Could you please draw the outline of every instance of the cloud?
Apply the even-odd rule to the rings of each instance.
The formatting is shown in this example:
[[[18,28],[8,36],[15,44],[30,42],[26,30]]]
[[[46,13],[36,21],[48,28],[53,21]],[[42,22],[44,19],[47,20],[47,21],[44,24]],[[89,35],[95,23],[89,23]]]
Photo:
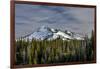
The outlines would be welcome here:
[[[30,31],[30,32],[34,31],[38,28],[43,25],[48,25],[50,27],[55,28],[66,29],[76,32],[81,33],[85,33],[89,34],[92,29],[93,29],[94,23],[94,9],[92,8],[85,8],[73,7],[69,7],[65,6],[67,7],[57,6],[49,6],[37,5],[21,4],[16,4],[15,7],[15,16],[16,30],[17,28],[16,33],[20,32],[18,36],[16,34],[16,37],[18,37],[22,35],[21,31],[22,32],[26,32]]]

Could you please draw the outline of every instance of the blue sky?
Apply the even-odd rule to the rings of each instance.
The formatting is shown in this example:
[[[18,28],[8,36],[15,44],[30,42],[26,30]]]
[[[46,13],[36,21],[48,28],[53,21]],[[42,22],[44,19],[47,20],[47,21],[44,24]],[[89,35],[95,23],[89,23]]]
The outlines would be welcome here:
[[[64,30],[68,30],[74,32],[79,33],[83,35],[88,34],[86,35],[90,35],[94,25],[94,8],[84,8],[74,7],[54,6],[50,6],[38,5],[22,4],[16,4],[15,7],[15,33],[16,38],[27,35],[28,34],[33,32],[38,28],[44,25],[52,28],[56,28]]]

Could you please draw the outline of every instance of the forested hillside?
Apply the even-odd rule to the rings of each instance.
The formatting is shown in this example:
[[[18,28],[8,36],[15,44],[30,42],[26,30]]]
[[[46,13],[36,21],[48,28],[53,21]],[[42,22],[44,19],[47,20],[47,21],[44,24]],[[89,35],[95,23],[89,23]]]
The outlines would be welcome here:
[[[63,40],[59,38],[54,40],[39,40],[41,41],[33,39],[31,41],[27,39],[27,42],[26,40],[22,40],[20,37],[20,39],[16,41],[16,65],[27,64],[48,64],[57,63],[72,62],[77,62],[92,61],[93,59],[94,52],[93,45],[93,32],[91,38],[86,37],[88,36],[84,37],[84,40],[78,40],[74,39],[70,40]]]

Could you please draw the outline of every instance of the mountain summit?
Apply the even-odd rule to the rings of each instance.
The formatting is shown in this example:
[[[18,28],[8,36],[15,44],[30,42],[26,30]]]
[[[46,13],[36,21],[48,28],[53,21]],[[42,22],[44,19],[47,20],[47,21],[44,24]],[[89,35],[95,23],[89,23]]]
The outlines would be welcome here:
[[[30,40],[34,39],[39,40],[46,40],[44,39],[49,40],[53,40],[58,38],[62,38],[60,39],[64,40],[77,39],[78,40],[83,40],[85,39],[79,36],[79,35],[74,33],[67,30],[64,31],[57,29],[50,28],[46,26],[43,26],[41,27],[36,31],[29,35],[24,38],[25,39],[29,39]]]

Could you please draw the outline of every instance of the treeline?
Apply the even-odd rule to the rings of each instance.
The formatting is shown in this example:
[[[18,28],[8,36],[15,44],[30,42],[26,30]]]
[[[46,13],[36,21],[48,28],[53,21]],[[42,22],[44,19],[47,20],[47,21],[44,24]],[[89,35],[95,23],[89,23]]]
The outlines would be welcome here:
[[[27,42],[26,40],[22,40],[22,39],[16,41],[16,63],[17,65],[24,64],[48,64],[57,63],[72,62],[76,62],[81,61],[79,62],[92,61],[93,59],[93,38],[91,37],[90,39],[87,37],[86,36],[84,40],[63,40],[59,38],[60,39],[51,40],[47,41],[49,40],[42,40],[40,41],[32,39],[31,41],[27,39]]]

